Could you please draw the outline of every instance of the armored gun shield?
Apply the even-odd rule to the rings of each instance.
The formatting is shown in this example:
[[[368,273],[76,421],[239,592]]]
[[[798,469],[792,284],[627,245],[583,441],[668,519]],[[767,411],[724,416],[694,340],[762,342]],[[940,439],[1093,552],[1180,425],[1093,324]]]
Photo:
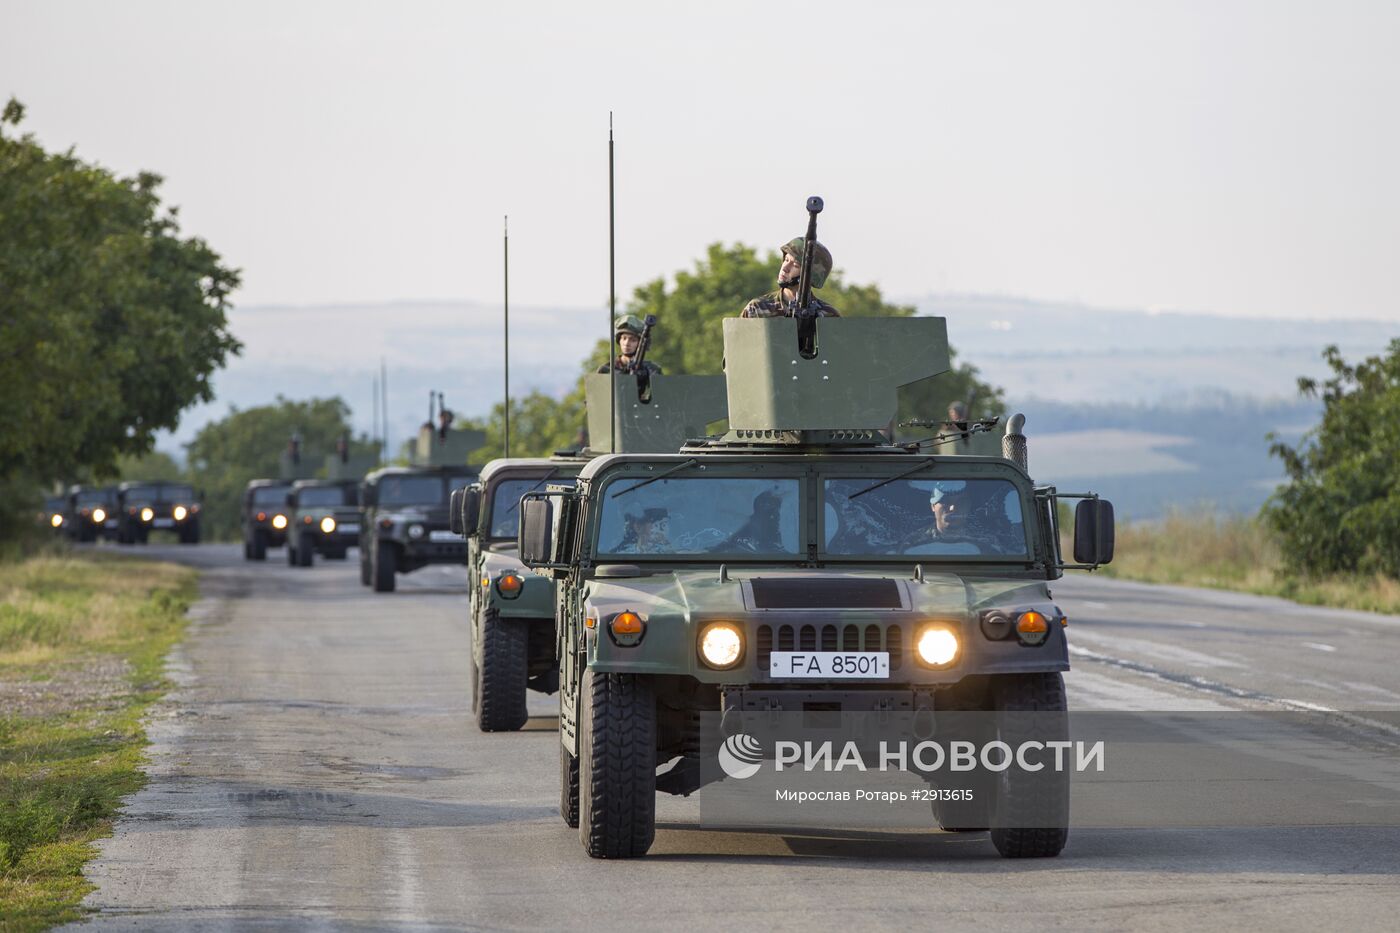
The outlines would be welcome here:
[[[651,375],[642,382],[635,375],[618,373],[615,377],[609,374],[588,374],[585,379],[590,451],[594,452],[671,453],[678,451],[686,440],[704,435],[706,425],[725,417],[725,391],[722,377],[698,375]],[[616,392],[610,405],[610,387]]]
[[[934,317],[909,318],[821,318],[816,321],[816,353],[808,359],[799,352],[798,322],[793,318],[724,319],[723,324],[727,393],[730,427],[732,432],[790,432],[872,430],[886,428],[896,416],[898,387],[948,371],[950,364],[945,319]]]
[[[485,443],[485,433],[478,430],[447,430],[444,437],[428,423],[419,428],[413,460],[414,466],[447,466],[464,465],[469,455]]]
[[[325,477],[332,480],[361,479],[378,465],[377,457],[370,455],[360,455],[352,457],[344,461],[337,455],[332,454],[325,457]]]

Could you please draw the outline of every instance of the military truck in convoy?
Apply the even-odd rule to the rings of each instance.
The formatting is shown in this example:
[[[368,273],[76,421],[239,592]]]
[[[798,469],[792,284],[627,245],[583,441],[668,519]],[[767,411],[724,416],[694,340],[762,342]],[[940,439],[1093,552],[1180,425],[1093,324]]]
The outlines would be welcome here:
[[[433,564],[466,564],[467,543],[450,529],[448,506],[451,492],[475,481],[476,471],[464,465],[458,466],[430,466],[386,467],[369,473],[360,489],[363,503],[360,576],[361,583],[372,587],[375,592],[395,591],[397,575],[409,573]]]
[[[272,479],[254,479],[247,484],[241,498],[240,518],[245,560],[262,561],[266,559],[268,549],[281,547],[286,543],[289,525],[288,494],[291,490],[291,483]]]
[[[157,482],[122,482],[117,488],[116,512],[117,516],[116,539],[121,544],[146,544],[152,531],[171,531],[181,544],[197,544],[200,539],[200,516],[201,506],[192,487],[183,483]]]
[[[116,539],[119,524],[116,488],[108,486],[74,485],[69,488],[64,504],[64,518],[63,527],[70,540],[81,543],[93,542],[102,539]]]
[[[568,485],[590,458],[612,451],[665,452],[677,450],[687,437],[703,435],[706,424],[724,415],[724,388],[721,376],[665,376],[640,366],[635,372],[591,374],[585,378],[589,447],[579,451],[562,451],[547,459],[499,459],[488,462],[476,484],[454,493],[454,529],[467,534],[471,595],[473,708],[482,731],[517,731],[527,723],[527,691],[556,692],[558,683],[554,580],[529,571],[520,562],[516,552],[520,497],[549,485]],[[653,319],[645,325],[648,336]]]
[[[946,325],[940,318],[842,319],[765,318],[724,321],[729,432],[688,443],[676,453],[613,453],[591,459],[571,486],[556,484],[523,495],[517,552],[522,564],[555,579],[560,667],[561,812],[592,857],[641,857],[654,839],[655,793],[688,794],[718,777],[701,759],[701,717],[718,718],[728,736],[744,732],[748,718],[781,713],[825,715],[882,711],[929,715],[958,710],[984,711],[1008,729],[1020,712],[1053,713],[1042,739],[1062,737],[1068,659],[1064,617],[1047,588],[1068,567],[1095,568],[1113,557],[1112,507],[1106,501],[1035,484],[1027,470],[1021,417],[1009,419],[1001,457],[929,454],[927,444],[891,445],[882,431],[895,414],[897,387],[948,369]],[[1051,856],[1062,851],[1068,831],[1068,776],[1030,785],[1023,771],[984,785],[972,801],[933,803],[933,818],[947,829],[989,829],[996,849],[1006,857]],[[1077,498],[1073,563],[1061,558],[1056,504]]]
[[[361,530],[357,486],[354,480],[309,479],[295,481],[285,495],[284,501],[287,512],[287,561],[289,566],[311,567],[316,553],[329,560],[345,560],[349,548],[358,544]]]

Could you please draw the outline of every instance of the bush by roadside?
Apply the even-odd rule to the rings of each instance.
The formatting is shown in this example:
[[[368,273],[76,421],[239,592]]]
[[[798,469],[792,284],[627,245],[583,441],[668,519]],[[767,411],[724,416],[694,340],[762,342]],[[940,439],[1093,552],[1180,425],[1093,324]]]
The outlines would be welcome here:
[[[1192,511],[1177,511],[1158,522],[1121,523],[1117,531],[1115,562],[1099,571],[1107,576],[1139,581],[1222,589],[1284,597],[1301,603],[1388,613],[1400,613],[1400,581],[1378,574],[1335,574],[1301,575],[1287,566],[1277,534],[1266,522],[1251,517],[1218,515],[1208,507]]]
[[[162,672],[164,656],[185,629],[185,613],[195,594],[195,572],[173,565],[106,555],[75,556],[56,553],[0,563],[0,931],[36,930],[79,917],[80,901],[91,888],[82,875],[82,867],[95,853],[94,840],[108,834],[123,797],[139,789],[145,779],[139,769],[146,741],[141,718],[166,687]]]

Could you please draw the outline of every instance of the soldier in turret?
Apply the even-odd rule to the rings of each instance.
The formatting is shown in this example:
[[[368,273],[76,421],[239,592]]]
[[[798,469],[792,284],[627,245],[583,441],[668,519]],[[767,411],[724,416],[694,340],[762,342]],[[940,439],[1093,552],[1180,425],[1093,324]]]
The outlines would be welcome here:
[[[621,374],[634,374],[645,372],[654,375],[662,375],[662,369],[652,361],[643,359],[638,365],[637,358],[640,350],[644,332],[644,323],[634,315],[627,315],[618,320],[614,330],[615,354],[612,365],[616,366],[616,371]],[[598,368],[597,373],[608,373],[612,370],[608,363],[604,363]]]
[[[782,246],[782,261],[777,278],[778,290],[752,300],[743,308],[741,318],[794,316],[804,251],[804,238],[797,237]],[[816,241],[811,269],[812,288],[821,288],[825,283],[833,267],[832,255],[826,247]],[[808,304],[808,313],[818,317],[840,316],[836,308],[813,295]]]

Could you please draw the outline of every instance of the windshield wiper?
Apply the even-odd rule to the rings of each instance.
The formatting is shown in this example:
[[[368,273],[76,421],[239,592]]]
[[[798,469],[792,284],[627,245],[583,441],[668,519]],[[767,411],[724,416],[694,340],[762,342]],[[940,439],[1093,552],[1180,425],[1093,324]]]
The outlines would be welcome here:
[[[610,498],[614,499],[657,481],[664,479],[681,470],[697,465],[699,461],[694,458],[690,458],[661,473],[614,493]]]
[[[879,482],[848,496],[848,500],[856,498],[930,467],[936,464],[937,460],[931,458],[917,466],[894,476]]]
[[[522,496],[538,489],[542,485],[558,473],[558,468],[553,468],[524,493],[522,493]],[[517,498],[507,510],[505,514],[510,514],[519,506],[521,499]]]

